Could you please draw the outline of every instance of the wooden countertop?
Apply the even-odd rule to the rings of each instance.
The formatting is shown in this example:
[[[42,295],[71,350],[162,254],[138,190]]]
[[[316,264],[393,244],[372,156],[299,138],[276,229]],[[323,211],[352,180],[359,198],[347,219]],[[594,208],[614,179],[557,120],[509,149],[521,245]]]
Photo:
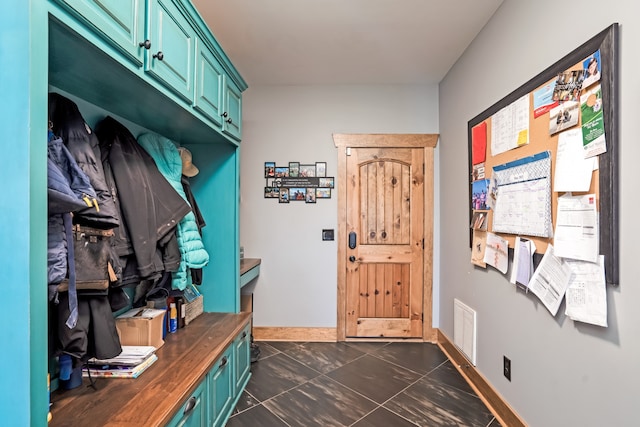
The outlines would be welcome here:
[[[244,258],[240,260],[240,275],[242,275],[246,273],[250,270],[261,264],[261,259],[259,258]]]
[[[203,313],[187,326],[173,334],[167,334],[164,345],[157,351],[158,360],[136,379],[104,378],[95,379],[97,391],[90,388],[88,378],[84,378],[81,386],[71,390],[58,390],[51,395],[53,417],[49,427],[68,426],[157,426],[167,424],[190,395],[203,380],[219,357],[248,323],[251,313]]]

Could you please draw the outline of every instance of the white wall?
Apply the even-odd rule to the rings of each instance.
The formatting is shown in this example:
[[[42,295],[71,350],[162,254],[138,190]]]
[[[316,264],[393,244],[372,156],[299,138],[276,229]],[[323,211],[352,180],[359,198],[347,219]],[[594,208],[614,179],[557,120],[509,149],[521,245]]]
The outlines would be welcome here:
[[[637,74],[640,64],[637,48],[640,32],[637,22],[637,3],[633,1],[568,0],[560,3],[549,0],[507,0],[440,84],[440,163],[441,201],[440,327],[449,337],[453,337],[453,299],[458,298],[478,311],[478,369],[529,425],[542,427],[563,426],[638,426],[637,414],[640,395],[637,386],[640,369],[640,288],[637,275],[637,244],[639,236],[634,219],[639,207],[637,196],[639,145],[637,134],[639,84]],[[490,267],[486,270],[473,267],[470,263],[468,206],[467,121],[472,118],[614,22],[620,22],[620,148],[620,254],[621,278],[619,287],[608,287],[609,328],[601,328],[572,321],[564,315],[564,304],[554,319],[536,297],[516,290],[503,275]],[[512,359],[512,382],[508,382],[502,375],[502,355]]]
[[[312,205],[299,202],[279,204],[277,199],[264,199],[264,163],[270,160],[282,167],[293,161],[310,164],[321,161],[327,162],[327,176],[337,176],[337,152],[332,139],[332,133],[438,133],[438,90],[436,86],[266,86],[249,88],[243,95],[243,140],[241,144],[241,217],[240,240],[245,249],[245,257],[262,258],[261,273],[256,282],[247,286],[254,292],[254,325],[261,327],[335,327],[337,316],[337,243],[321,241],[321,229],[337,229],[337,193]]]

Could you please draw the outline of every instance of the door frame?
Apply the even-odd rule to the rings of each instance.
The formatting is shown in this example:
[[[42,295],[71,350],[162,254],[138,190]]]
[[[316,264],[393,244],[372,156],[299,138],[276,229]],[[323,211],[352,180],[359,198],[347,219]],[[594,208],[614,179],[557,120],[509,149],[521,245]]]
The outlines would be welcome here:
[[[337,326],[336,331],[337,341],[346,341],[346,265],[347,243],[346,220],[347,197],[346,193],[347,165],[347,151],[351,148],[423,148],[425,169],[424,178],[424,234],[425,242],[423,255],[424,259],[423,280],[423,341],[436,342],[437,338],[437,330],[433,328],[433,321],[432,317],[433,309],[433,238],[434,178],[433,174],[434,160],[434,151],[440,134],[333,134],[334,145],[338,148],[338,174],[336,183],[338,195],[338,228],[337,239],[338,243],[337,276]]]

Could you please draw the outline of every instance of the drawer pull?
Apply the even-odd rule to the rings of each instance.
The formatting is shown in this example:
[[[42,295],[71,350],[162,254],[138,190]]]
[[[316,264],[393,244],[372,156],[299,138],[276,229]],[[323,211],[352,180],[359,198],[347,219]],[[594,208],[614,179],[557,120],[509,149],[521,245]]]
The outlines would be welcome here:
[[[219,369],[225,366],[228,362],[228,357],[226,356],[224,356],[221,361],[220,366],[219,364]]]
[[[186,415],[190,413],[196,407],[197,403],[197,398],[194,396],[192,396],[187,402],[187,403],[183,412],[183,415]]]

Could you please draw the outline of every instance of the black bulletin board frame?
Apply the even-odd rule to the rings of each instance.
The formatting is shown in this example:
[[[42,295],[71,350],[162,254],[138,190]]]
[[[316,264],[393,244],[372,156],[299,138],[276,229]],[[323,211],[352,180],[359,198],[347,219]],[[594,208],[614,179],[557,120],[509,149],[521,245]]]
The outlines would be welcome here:
[[[619,79],[618,57],[619,29],[618,23],[614,23],[549,67],[520,87],[472,119],[468,123],[468,150],[469,174],[472,170],[472,128],[492,116],[499,111],[552,79],[560,73],[592,54],[599,49],[601,62],[601,85],[603,101],[604,122],[607,151],[599,156],[599,201],[600,253],[605,256],[606,284],[619,285],[619,200],[618,196],[619,182],[619,167],[618,163],[619,135],[618,115],[619,105],[618,83]],[[469,200],[471,200],[472,190],[471,180],[469,180]],[[474,212],[469,208],[469,224]],[[473,238],[471,230],[470,237],[470,247]]]

